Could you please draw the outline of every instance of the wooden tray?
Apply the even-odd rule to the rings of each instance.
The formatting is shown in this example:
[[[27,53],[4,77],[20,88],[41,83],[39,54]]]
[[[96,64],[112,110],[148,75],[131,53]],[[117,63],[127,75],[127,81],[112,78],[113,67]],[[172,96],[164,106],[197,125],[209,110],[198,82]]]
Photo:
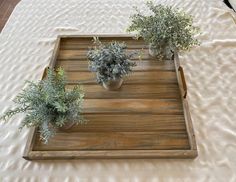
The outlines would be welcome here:
[[[136,40],[128,35],[113,35],[99,36],[102,42],[108,42],[113,40],[120,41],[124,41],[128,47],[128,51],[139,50],[143,51],[142,61],[137,58],[132,59],[138,63],[133,74],[126,78],[120,91],[108,91],[96,83],[94,74],[88,71],[88,62],[86,56],[88,48],[92,46],[92,36],[83,36],[59,36],[51,62],[50,67],[60,67],[64,68],[69,82],[68,89],[78,83],[83,84],[85,92],[85,97],[83,113],[85,118],[90,121],[85,125],[79,125],[74,127],[67,132],[59,132],[51,139],[47,145],[41,143],[37,129],[32,129],[23,157],[29,160],[54,159],[117,158],[195,158],[197,155],[197,149],[191,120],[186,99],[187,89],[184,78],[183,69],[180,67],[177,54],[175,55],[175,59],[163,62],[158,61],[148,55],[148,47],[143,40]]]

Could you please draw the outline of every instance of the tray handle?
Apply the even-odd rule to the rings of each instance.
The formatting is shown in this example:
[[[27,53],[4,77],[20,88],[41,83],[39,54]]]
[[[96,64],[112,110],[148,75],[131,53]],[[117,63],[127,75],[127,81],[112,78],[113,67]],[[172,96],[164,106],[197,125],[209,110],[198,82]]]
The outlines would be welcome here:
[[[187,94],[187,87],[184,74],[183,69],[180,65],[178,69],[178,70],[180,73],[180,77],[182,82],[183,92],[183,98],[186,98]]]
[[[47,75],[47,71],[49,68],[50,67],[46,67],[44,70],[42,77],[42,81]]]

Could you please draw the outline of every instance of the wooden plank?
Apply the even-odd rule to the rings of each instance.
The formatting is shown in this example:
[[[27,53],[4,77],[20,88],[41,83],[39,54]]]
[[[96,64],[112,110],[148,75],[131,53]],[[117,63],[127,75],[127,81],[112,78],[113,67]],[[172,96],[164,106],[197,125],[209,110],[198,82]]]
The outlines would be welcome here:
[[[135,71],[174,71],[175,73],[175,66],[173,61],[159,61],[161,62],[153,61],[134,61],[136,64],[135,68],[134,66],[133,69]],[[89,65],[87,60],[68,60],[64,61],[58,60],[56,66],[59,67],[63,67],[64,70],[70,72],[89,71]]]
[[[89,113],[87,114],[95,113],[106,114],[113,113],[128,114],[126,113],[133,114],[141,113],[152,114],[172,114],[170,115],[177,114],[183,114],[183,108],[182,103],[178,100],[173,99],[166,100],[168,99],[108,99],[110,100],[102,99],[85,99],[83,105],[83,113]]]
[[[158,98],[161,99],[180,99],[180,94],[179,89],[177,84],[148,84],[144,85],[142,84],[138,85],[132,84],[124,84],[120,89],[120,90],[113,91],[109,91],[105,89],[100,85],[96,84],[92,85],[83,85],[82,87],[85,93],[85,98],[94,99],[108,99],[112,98],[129,99],[138,98],[143,99],[141,98],[154,99]],[[69,85],[65,88],[72,89],[76,85]]]
[[[61,45],[60,50],[87,50],[95,46],[94,45],[92,42],[88,43],[83,42],[78,44],[77,43],[73,43],[67,42]],[[128,43],[126,42],[127,49],[133,49],[141,51],[141,50],[145,49],[149,49],[149,46],[148,45],[138,44],[133,44],[132,42]],[[108,41],[102,41],[102,43],[108,43]]]
[[[191,150],[187,149],[185,150],[181,149],[179,150],[89,150],[67,151],[31,151],[28,156],[29,161],[30,160],[63,160],[84,159],[151,159],[155,158],[162,159],[189,159],[196,158],[197,154],[197,150]]]
[[[52,57],[51,61],[49,65],[50,68],[54,68],[56,65],[57,58],[59,53],[60,45],[60,39],[61,38],[57,37],[55,45],[55,49],[53,51]]]
[[[83,60],[87,59],[87,56],[88,50],[78,49],[80,50],[60,50],[59,52],[58,59],[63,60]],[[136,55],[131,58],[131,60],[138,59],[139,59],[140,54],[141,55],[141,59],[144,60],[156,60],[151,56],[149,55],[148,50],[149,49],[142,49],[144,50],[140,50],[139,54]],[[128,49],[126,52],[127,54],[135,52],[133,51],[135,50]]]
[[[104,43],[110,43],[112,41],[125,42],[123,43],[130,44],[134,44],[147,45],[144,41],[144,40],[140,38],[138,39],[128,36],[130,37],[119,37],[100,35],[102,36],[98,36],[100,41]],[[88,44],[93,43],[93,39],[94,40],[92,36],[88,36],[81,37],[81,36],[79,37],[61,37],[62,38],[61,43],[62,47],[64,44],[71,45],[90,45]]]
[[[184,99],[183,102],[184,114],[185,118],[185,122],[187,130],[189,140],[191,149],[194,150],[196,150],[197,153],[197,148],[195,136],[193,128],[193,126],[190,114],[188,103],[186,99]]]
[[[130,76],[125,77],[125,79],[124,84],[157,84],[161,83],[170,84],[177,84],[176,74],[175,72],[163,71],[160,71],[156,72],[134,72],[129,75]],[[96,78],[95,73],[87,72],[66,72],[66,74],[69,84],[95,84],[96,82]]]
[[[31,127],[28,138],[23,154],[23,158],[27,160],[29,160],[29,155],[30,153],[33,149],[35,145],[36,140],[37,128],[33,127],[32,129]]]
[[[161,133],[186,133],[186,129],[185,122],[183,115],[157,115],[143,114],[131,115],[125,114],[121,115],[109,114],[111,115],[103,114],[98,115],[94,114],[87,114],[83,116],[88,122],[85,124],[79,125],[81,124],[75,125],[67,132],[110,132],[115,131],[132,132],[155,131]]]
[[[189,145],[188,138],[186,133],[162,133],[160,134],[156,132],[104,132],[95,132],[97,133],[91,132],[75,132],[71,133],[59,133],[55,136],[49,141],[48,145],[43,144],[39,139],[39,134],[35,137],[37,138],[36,143],[33,150],[42,151],[40,150],[47,151],[58,150],[62,151],[64,150],[68,151],[73,150],[100,150],[104,149],[109,150],[116,150],[127,149],[125,150],[134,149],[154,149],[158,150],[167,149],[171,150],[176,149],[190,149]]]
[[[94,40],[89,38],[79,39],[70,39],[66,38],[68,39],[62,39],[61,46],[60,50],[77,50],[86,49],[90,48],[94,46],[93,41]],[[127,46],[127,49],[148,49],[149,47],[144,41],[140,40],[135,40],[131,38],[122,39],[112,38],[113,39],[105,38],[100,38],[100,41],[104,44],[110,43],[112,41],[124,42]]]
[[[99,37],[99,40],[102,42],[108,43],[112,41],[116,41],[128,43],[137,44],[147,45],[143,39],[142,38],[136,39],[136,38],[129,35],[125,36],[117,36],[101,35],[89,36],[91,35],[85,36],[87,35],[83,35],[76,37],[74,36],[70,37],[60,36],[61,40],[61,45],[66,44],[64,43],[71,44],[86,44],[93,43],[94,40],[93,37]]]
[[[182,100],[184,112],[185,122],[187,130],[189,140],[191,148],[191,150],[196,150],[196,157],[197,155],[197,148],[195,136],[194,132],[193,127],[192,121],[189,109],[188,102],[186,98],[187,94],[187,86],[184,79],[184,85],[182,79],[178,71],[176,71],[177,78],[179,87],[182,94],[181,95],[183,96]],[[179,57],[177,53],[175,51],[175,60],[174,58],[175,68],[177,70],[179,70],[180,66]],[[186,92],[184,91],[185,89],[186,91]]]

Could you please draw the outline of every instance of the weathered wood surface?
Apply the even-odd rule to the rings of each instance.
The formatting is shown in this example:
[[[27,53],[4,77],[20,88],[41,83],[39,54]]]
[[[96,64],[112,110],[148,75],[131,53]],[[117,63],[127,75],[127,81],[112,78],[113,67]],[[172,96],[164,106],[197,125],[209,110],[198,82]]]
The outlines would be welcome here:
[[[185,120],[183,115],[173,115],[169,116],[165,115],[161,115],[139,114],[132,114],[134,115],[126,114],[86,114],[86,119],[90,121],[83,125],[76,125],[68,130],[68,132],[120,132],[118,131],[127,132],[156,132],[163,133],[167,132],[172,133],[182,133],[186,132]],[[136,122],[138,121],[146,121],[144,122]]]
[[[126,78],[121,89],[117,91],[108,91],[96,83],[95,75],[88,70],[88,62],[86,56],[88,48],[92,46],[92,36],[70,37],[59,37],[56,46],[50,65],[52,67],[60,67],[64,68],[69,83],[66,88],[72,88],[79,83],[83,84],[83,88],[85,92],[85,98],[83,112],[84,117],[89,121],[83,125],[77,125],[66,132],[58,131],[57,135],[49,141],[49,144],[45,145],[40,141],[38,133],[36,129],[31,135],[31,140],[24,155],[25,159],[68,159],[91,158],[193,158],[197,156],[196,144],[189,112],[186,99],[184,99],[181,91],[183,82],[179,83],[181,79],[184,80],[184,75],[178,71],[178,67],[176,61],[158,61],[148,55],[148,46],[141,40],[135,40],[131,37],[125,37],[119,36],[115,37],[105,36],[99,39],[103,42],[108,42],[112,40],[123,41],[127,44],[128,52],[134,51],[142,51],[142,60],[137,56],[134,60],[137,64],[133,73]]]
[[[137,61],[133,61],[138,65],[134,67],[133,70],[138,71],[171,71],[175,72],[175,66],[173,62],[174,61],[159,62],[161,63],[157,64],[156,61],[145,61],[135,60]],[[88,62],[85,58],[85,60],[61,60],[57,61],[57,66],[63,67],[66,70],[71,72],[88,71]]]
[[[148,85],[142,84],[144,85],[131,84],[127,84],[125,82],[119,91],[110,91],[106,90],[101,86],[97,84],[89,85],[90,84],[84,85],[83,84],[83,89],[86,93],[85,98],[96,99],[109,99],[107,98],[114,99],[118,98],[121,99],[135,99],[133,98],[140,99],[158,99],[156,98],[163,99],[180,99],[179,90],[178,86],[174,84],[152,84]],[[68,85],[67,88],[71,89],[76,85]]]
[[[159,83],[166,84],[177,84],[176,73],[174,72],[169,71],[165,71],[151,72],[144,71],[142,72],[134,72],[127,76],[125,84],[140,84],[138,85],[145,84],[161,84]],[[67,71],[66,74],[67,72],[68,81],[71,83],[75,83],[80,84],[78,83],[91,84],[96,84],[96,77],[94,73],[88,72],[73,72]]]
[[[36,135],[36,143],[33,149],[38,151],[42,150],[45,151],[49,150],[50,151],[55,150],[55,151],[82,150],[119,150],[123,149],[123,150],[146,149],[157,149],[161,150],[166,149],[166,150],[171,149],[169,150],[176,149],[190,149],[187,134],[186,132],[182,133],[181,132],[177,133],[169,133],[145,132],[111,132],[69,132],[59,133],[57,136],[53,137],[47,145],[43,144],[39,141],[39,135]],[[66,140],[66,142],[61,142]]]

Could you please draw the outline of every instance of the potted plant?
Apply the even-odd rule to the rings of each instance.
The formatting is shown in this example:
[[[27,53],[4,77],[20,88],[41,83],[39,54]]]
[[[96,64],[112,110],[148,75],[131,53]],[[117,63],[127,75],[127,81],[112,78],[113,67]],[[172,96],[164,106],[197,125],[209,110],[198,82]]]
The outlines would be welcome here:
[[[95,39],[94,37],[95,43],[95,47],[89,50],[87,55],[89,62],[89,67],[92,72],[96,72],[97,81],[100,85],[101,83],[105,89],[110,90],[116,90],[120,88],[123,82],[123,77],[127,75],[132,72],[132,66],[133,68],[136,64],[130,60],[131,57],[137,53],[133,52],[129,54],[126,53],[126,50],[127,46],[123,43],[116,42],[114,41],[105,45],[101,43],[97,37]]]
[[[136,14],[131,16],[131,24],[126,31],[131,32],[136,31],[138,37],[142,37],[149,45],[149,54],[157,57],[160,59],[171,59],[174,53],[183,50],[189,50],[193,46],[199,44],[199,41],[194,37],[199,30],[199,28],[193,26],[193,20],[192,16],[184,12],[174,8],[170,6],[165,6],[160,4],[158,5],[154,5],[153,2],[147,2],[146,4],[150,11],[150,15],[143,15],[136,7]]]
[[[65,89],[66,82],[64,72],[61,68],[57,69],[56,73],[53,69],[48,68],[47,73],[47,77],[37,83],[27,81],[28,85],[20,94],[18,94],[14,101],[17,105],[15,109],[12,109],[5,112],[1,118],[2,119],[6,120],[19,113],[25,113],[26,116],[22,122],[20,128],[21,129],[24,127],[39,127],[40,135],[41,139],[46,143],[48,142],[49,138],[55,134],[57,129],[69,129],[72,125],[85,122],[81,115],[81,111],[84,93],[79,86],[75,86],[72,90]]]

